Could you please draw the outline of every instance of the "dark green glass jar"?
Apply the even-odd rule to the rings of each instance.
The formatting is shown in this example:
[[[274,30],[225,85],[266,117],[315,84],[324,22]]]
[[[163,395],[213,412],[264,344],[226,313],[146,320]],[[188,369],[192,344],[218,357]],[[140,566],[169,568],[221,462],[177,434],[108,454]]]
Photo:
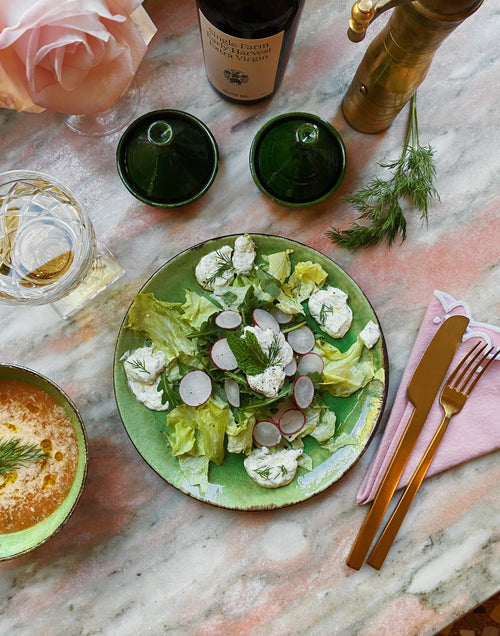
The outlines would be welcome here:
[[[346,155],[344,143],[340,135],[331,124],[317,116],[309,113],[295,112],[278,116],[270,120],[259,130],[254,139],[250,151],[250,169],[256,185],[266,196],[283,205],[293,207],[311,205],[324,200],[335,191],[342,181],[346,168]]]
[[[127,188],[138,199],[152,206],[165,208],[178,207],[195,201],[208,191],[215,178],[218,166],[218,146],[211,132],[198,118],[181,111],[164,109],[147,113],[133,122],[122,135],[117,150],[117,166],[120,177]]]

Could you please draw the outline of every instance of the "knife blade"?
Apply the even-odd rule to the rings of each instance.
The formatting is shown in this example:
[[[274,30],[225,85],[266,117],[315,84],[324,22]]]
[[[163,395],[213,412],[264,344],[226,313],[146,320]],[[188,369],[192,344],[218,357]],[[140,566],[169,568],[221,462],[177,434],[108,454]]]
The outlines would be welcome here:
[[[396,488],[432,405],[469,322],[466,316],[451,316],[444,321],[432,339],[422,356],[408,384],[407,396],[414,409],[399,441],[396,450],[386,471],[370,508],[359,530],[345,564],[354,569],[360,569]]]

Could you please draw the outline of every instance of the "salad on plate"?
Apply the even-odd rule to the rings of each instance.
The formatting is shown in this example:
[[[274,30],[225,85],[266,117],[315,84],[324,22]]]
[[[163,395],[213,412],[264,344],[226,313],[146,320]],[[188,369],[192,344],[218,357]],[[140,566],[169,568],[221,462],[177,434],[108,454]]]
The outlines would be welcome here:
[[[141,406],[161,418],[161,440],[177,462],[184,481],[204,495],[209,487],[211,471],[238,457],[249,482],[262,489],[281,489],[314,469],[318,454],[323,460],[345,446],[360,445],[360,438],[345,429],[341,420],[353,411],[353,396],[374,382],[384,386],[384,365],[380,363],[380,330],[375,317],[357,317],[347,292],[333,280],[322,264],[308,257],[297,260],[292,241],[287,248],[264,252],[257,237],[244,234],[221,240],[216,248],[196,258],[190,281],[181,300],[171,301],[145,290],[136,295],[124,321],[124,330],[132,332],[138,345],[127,349],[119,357],[127,388]],[[369,409],[380,412],[382,399],[369,400]]]

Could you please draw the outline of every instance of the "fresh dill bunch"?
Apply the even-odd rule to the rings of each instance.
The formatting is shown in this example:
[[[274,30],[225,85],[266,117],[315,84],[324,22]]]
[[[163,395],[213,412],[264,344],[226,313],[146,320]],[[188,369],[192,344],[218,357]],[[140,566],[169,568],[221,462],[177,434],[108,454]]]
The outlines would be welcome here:
[[[427,222],[430,199],[434,197],[439,200],[439,196],[433,184],[436,173],[433,148],[429,145],[424,147],[420,145],[419,138],[416,99],[416,93],[411,97],[409,122],[401,156],[397,160],[378,164],[383,168],[390,170],[392,175],[389,179],[373,178],[366,187],[351,195],[347,195],[345,199],[359,213],[358,220],[368,223],[364,224],[354,222],[348,230],[330,229],[327,233],[332,242],[352,250],[363,247],[376,245],[386,237],[390,246],[399,234],[403,243],[406,239],[407,227],[406,220],[401,204],[401,199],[410,199],[421,214],[421,219]]]
[[[40,461],[48,457],[41,447],[35,444],[23,444],[19,438],[13,438],[5,441],[0,441],[0,475],[4,475],[8,473],[16,470],[30,462]]]

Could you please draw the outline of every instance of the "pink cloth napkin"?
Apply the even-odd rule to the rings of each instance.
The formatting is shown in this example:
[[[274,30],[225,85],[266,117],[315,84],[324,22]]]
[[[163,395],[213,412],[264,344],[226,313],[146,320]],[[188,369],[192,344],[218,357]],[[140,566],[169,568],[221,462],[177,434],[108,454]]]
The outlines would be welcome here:
[[[444,292],[436,290],[426,313],[395,399],[393,407],[377,451],[358,492],[357,501],[361,505],[373,499],[414,407],[407,399],[406,387],[426,347],[444,320],[451,315],[466,315],[470,321],[447,376],[467,350],[480,338],[495,347],[494,351],[500,350],[500,328],[473,320],[467,303],[456,300]],[[500,425],[498,420],[500,409],[500,359],[493,361],[475,387],[461,412],[453,417],[426,476],[435,474],[462,463],[500,448]],[[408,482],[442,418],[443,414],[438,393],[399,483],[398,488],[405,486]]]

